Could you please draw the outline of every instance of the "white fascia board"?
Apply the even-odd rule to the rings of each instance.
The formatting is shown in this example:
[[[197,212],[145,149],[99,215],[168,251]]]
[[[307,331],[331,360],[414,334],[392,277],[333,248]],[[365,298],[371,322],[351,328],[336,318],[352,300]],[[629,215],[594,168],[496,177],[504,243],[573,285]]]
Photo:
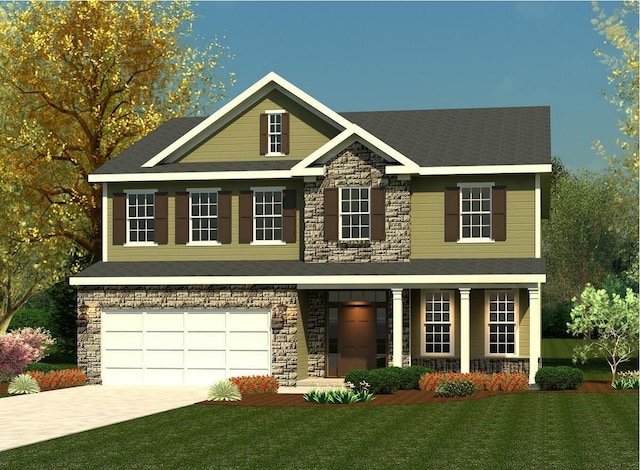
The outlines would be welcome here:
[[[189,172],[167,173],[142,173],[120,174],[95,174],[89,175],[89,183],[95,183],[126,182],[126,183],[143,182],[184,181],[225,180],[271,179],[288,179],[292,177],[292,170],[268,170],[266,171],[238,171],[216,172]]]
[[[422,176],[445,176],[468,175],[491,174],[502,174],[547,173],[551,173],[551,164],[532,164],[530,165],[497,165],[475,166],[452,166],[430,167],[419,167],[419,174]]]
[[[495,274],[493,275],[400,275],[396,276],[380,275],[310,276],[171,276],[145,277],[70,277],[70,284],[79,286],[114,285],[130,286],[135,285],[148,285],[152,286],[163,285],[271,285],[296,285],[301,288],[330,288],[327,286],[370,286],[378,288],[403,287],[410,287],[426,285],[470,285],[475,286],[498,285],[526,285],[546,282],[546,274]]]
[[[393,167],[403,169],[402,174],[417,174],[419,168],[417,164],[373,135],[358,126],[352,124],[342,132],[301,161],[292,168],[292,174],[295,176],[309,176],[316,175],[316,173],[310,173],[311,165],[317,162],[321,162],[326,156],[333,157],[335,153],[343,150],[357,141],[365,145],[381,156],[386,157],[402,165]],[[399,171],[394,174],[400,174]]]
[[[350,122],[329,108],[319,102],[274,72],[270,72],[198,125],[178,139],[141,166],[145,168],[153,167],[161,162],[174,152],[178,150],[202,133],[214,125],[221,126],[245,109],[247,103],[252,103],[277,87],[291,97],[329,122],[332,122],[342,127],[346,127]]]

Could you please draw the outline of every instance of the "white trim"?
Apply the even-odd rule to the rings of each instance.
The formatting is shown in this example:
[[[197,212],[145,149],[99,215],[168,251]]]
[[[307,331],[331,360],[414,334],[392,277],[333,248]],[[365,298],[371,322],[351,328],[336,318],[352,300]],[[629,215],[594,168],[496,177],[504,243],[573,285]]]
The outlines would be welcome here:
[[[537,173],[551,173],[551,164],[524,164],[522,165],[490,165],[468,166],[451,166],[429,167],[419,167],[419,175],[424,176],[449,176],[470,175],[493,174],[514,174]],[[401,172],[397,170],[387,172],[390,174],[398,174]]]
[[[403,288],[391,288],[392,296],[392,337],[393,351],[392,364],[396,367],[403,367],[403,304],[402,300]]]
[[[337,127],[345,128],[352,123],[316,100],[274,72],[270,72],[206,119],[143,164],[142,168],[150,168],[155,166],[190,142],[201,134],[209,130],[214,130],[224,125],[249,106],[273,90],[277,89],[325,120]]]
[[[542,318],[541,311],[541,286],[540,285],[528,289],[529,295],[529,325],[530,331],[529,335],[530,347],[529,356],[530,364],[529,383],[535,383],[535,377],[539,365],[538,360],[541,359],[541,342],[542,338],[541,327]]]
[[[289,275],[257,276],[167,276],[137,277],[133,276],[113,277],[88,277],[76,276],[70,278],[70,284],[86,286],[99,285],[199,285],[252,284],[283,284],[296,285],[301,288],[310,289],[316,288],[327,289],[345,289],[349,286],[363,288],[388,289],[392,286],[398,286],[416,288],[440,287],[444,289],[463,286],[474,288],[499,288],[499,286],[520,287],[525,288],[546,282],[546,274],[495,274],[489,275],[474,274],[470,275],[337,275],[324,276],[320,275],[311,276]]]
[[[519,356],[520,346],[520,322],[519,289],[507,288],[505,289],[486,289],[484,292],[485,344],[485,356],[489,358],[510,358]],[[514,297],[514,353],[490,353],[490,330],[489,326],[490,322],[490,294],[496,292],[512,292]]]
[[[460,332],[461,336],[460,343],[461,341],[460,356],[460,369],[461,373],[466,373],[470,372],[470,293],[471,289],[467,287],[458,289],[460,296]]]
[[[102,229],[102,261],[107,262],[108,260],[108,249],[109,245],[108,238],[108,226],[109,228],[108,207],[109,200],[108,193],[108,184],[104,184],[102,188],[102,212],[101,216],[102,218],[101,223]]]
[[[420,308],[420,357],[455,357],[455,338],[457,326],[455,320],[455,310],[456,306],[455,297],[455,291],[448,289],[420,289],[420,299],[421,303]],[[450,350],[448,353],[433,353],[426,352],[426,334],[425,327],[427,323],[426,316],[426,299],[427,293],[436,293],[436,292],[449,294],[449,310],[450,342],[449,340]],[[433,322],[442,324],[446,322]]]
[[[534,206],[535,204],[534,213],[534,230],[535,244],[534,257],[539,258],[542,256],[541,251],[542,242],[541,215],[541,178],[540,174],[535,174]]]
[[[148,182],[205,181],[217,180],[276,179],[290,179],[293,175],[291,170],[275,170],[255,171],[196,172],[144,173],[110,174],[105,175],[95,174],[89,174],[89,183],[127,182],[125,183]],[[322,171],[318,174],[322,177]]]

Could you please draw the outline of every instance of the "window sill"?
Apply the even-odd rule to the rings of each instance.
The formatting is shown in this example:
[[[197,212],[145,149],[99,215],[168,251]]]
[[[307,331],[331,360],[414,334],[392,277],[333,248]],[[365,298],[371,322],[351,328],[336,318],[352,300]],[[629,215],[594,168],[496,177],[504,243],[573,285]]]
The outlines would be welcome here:
[[[207,242],[189,242],[185,245],[188,246],[198,246],[202,247],[203,246],[208,247],[217,246],[221,246],[222,244],[221,242],[213,241],[209,241]]]
[[[123,245],[122,246],[126,248],[133,247],[150,247],[159,246],[157,243],[153,242],[128,242]]]
[[[274,152],[276,153],[268,153],[263,155],[266,157],[283,157],[287,155],[284,153],[278,152]]]
[[[485,238],[480,238],[476,239],[470,238],[466,238],[468,239],[460,239],[456,242],[459,244],[494,244],[496,240]]]
[[[253,241],[249,243],[250,245],[255,246],[283,246],[287,244],[286,242],[280,240],[276,240],[270,241],[272,240],[268,241]]]

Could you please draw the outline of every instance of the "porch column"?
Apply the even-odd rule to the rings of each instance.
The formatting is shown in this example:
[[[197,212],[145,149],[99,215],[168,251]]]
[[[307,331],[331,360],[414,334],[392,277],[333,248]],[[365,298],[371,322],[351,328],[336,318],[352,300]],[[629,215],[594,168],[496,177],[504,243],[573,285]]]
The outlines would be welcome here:
[[[393,366],[402,367],[403,359],[402,361],[403,347],[403,314],[402,295],[403,289],[399,288],[391,288],[393,301],[392,304],[392,314],[393,320],[392,333],[393,355],[392,362]]]
[[[538,366],[541,355],[541,314],[540,291],[540,283],[537,287],[528,289],[529,293],[530,332],[530,350],[529,354],[530,358],[530,364],[529,383],[535,383],[535,375],[538,370]]]
[[[470,292],[471,288],[459,288],[460,296],[460,336],[461,340],[460,349],[460,373],[466,373],[470,372]]]

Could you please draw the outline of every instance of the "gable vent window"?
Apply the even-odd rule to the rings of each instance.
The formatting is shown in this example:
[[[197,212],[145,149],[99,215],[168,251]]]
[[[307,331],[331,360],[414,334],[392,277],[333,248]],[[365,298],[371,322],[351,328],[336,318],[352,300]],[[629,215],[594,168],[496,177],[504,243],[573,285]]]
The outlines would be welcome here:
[[[289,153],[289,114],[281,110],[275,111],[268,111],[260,115],[260,154],[267,156],[282,156]]]

